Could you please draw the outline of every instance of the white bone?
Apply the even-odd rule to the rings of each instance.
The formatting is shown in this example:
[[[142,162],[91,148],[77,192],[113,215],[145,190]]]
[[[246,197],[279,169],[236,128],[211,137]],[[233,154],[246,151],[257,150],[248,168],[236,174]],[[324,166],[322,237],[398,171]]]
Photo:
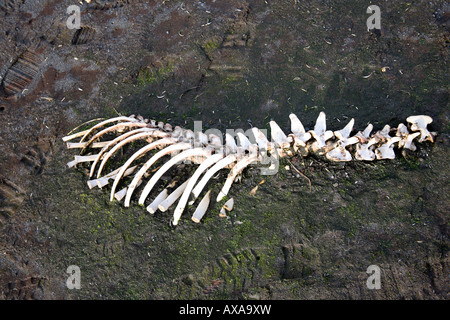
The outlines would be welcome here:
[[[222,147],[222,139],[218,136],[214,134],[210,134],[209,136],[210,146],[211,144],[214,148],[218,148]]]
[[[349,151],[345,149],[345,147],[339,144],[335,148],[330,151],[326,153],[326,158],[333,161],[351,161],[352,159],[352,157]]]
[[[420,131],[421,135],[419,142],[422,142],[428,140],[432,142],[434,141],[434,137],[436,134],[428,131],[427,126],[429,124],[433,121],[431,117],[424,115],[419,115],[415,116],[410,116],[405,120],[411,124],[411,130],[414,131]]]
[[[191,148],[191,144],[187,143],[176,143],[178,144],[171,145],[161,150],[152,156],[140,169],[136,174],[133,179],[129,186],[124,204],[125,208],[129,206],[131,198],[133,192],[137,186],[138,182],[150,167],[158,160],[166,155],[173,153],[173,152],[185,150]],[[154,142],[155,144],[160,141],[165,140],[163,139],[158,141]],[[170,143],[174,143],[172,139]],[[164,143],[168,143],[168,141]]]
[[[195,135],[193,131],[191,130],[184,130],[182,131],[183,137],[183,141],[186,142],[191,142],[195,137]]]
[[[351,153],[344,147],[360,142],[359,138],[355,136],[349,138],[349,137],[353,129],[354,121],[353,117],[346,126],[342,129],[338,131],[334,131],[334,135],[339,139],[336,145],[333,149],[326,153],[326,158],[333,161],[351,161],[352,159]]]
[[[180,218],[182,214],[189,199],[191,192],[198,180],[201,174],[211,166],[221,160],[225,156],[222,154],[214,154],[206,159],[196,170],[189,180],[189,182],[186,187],[182,195],[174,212],[174,218],[173,220],[177,222]]]
[[[174,130],[173,130],[171,135],[173,138],[177,138],[181,136],[183,133],[183,129],[179,126],[175,126]]]
[[[306,133],[306,132],[303,125],[296,115],[292,113],[289,116],[289,117],[291,121],[291,132],[295,135],[299,136],[302,134]]]
[[[226,211],[224,207],[223,206],[220,210],[219,215],[219,217],[223,217],[221,218],[227,217],[227,215]]]
[[[62,138],[63,141],[66,142],[74,139],[78,137],[83,136],[89,132],[91,130],[85,130],[74,134],[68,135]]]
[[[206,146],[208,143],[208,138],[206,134],[200,131],[196,131],[195,134],[196,138],[196,142],[200,148],[200,146]]]
[[[83,142],[86,137],[92,132],[95,130],[100,128],[106,125],[107,124],[118,121],[126,121],[130,122],[139,121],[131,117],[127,117],[121,116],[119,117],[111,118],[103,121],[97,124],[85,132],[85,133],[81,139],[80,142]]]
[[[290,147],[290,143],[286,135],[275,121],[270,121],[269,123],[271,130],[271,135],[272,139],[278,147],[282,148],[283,149]]]
[[[117,131],[117,132],[121,132],[123,130],[119,130],[121,129],[135,127],[147,127],[147,123],[135,122],[123,122],[110,127],[108,127],[95,134],[92,138],[88,140],[84,149],[88,147],[92,143],[96,140],[100,138],[102,136],[110,132]]]
[[[406,140],[399,141],[399,147],[404,147],[402,148],[413,150],[411,151],[415,151],[417,148],[413,142],[414,139],[420,135],[421,135],[421,132],[415,132],[417,133],[409,134],[406,138]],[[401,146],[400,145],[401,142]]]
[[[254,126],[251,130],[254,136],[256,142],[259,148],[267,150],[269,147],[270,142],[261,130],[255,127]]]
[[[409,134],[409,132],[407,128],[407,126],[402,123],[400,123],[397,128],[396,135],[397,136],[404,136]]]
[[[118,192],[116,192],[114,196],[117,199],[115,200],[121,201],[126,195],[126,193],[128,189],[128,187],[126,187],[124,188]],[[137,185],[139,186],[142,182],[142,181],[143,180],[139,181]],[[124,176],[127,175],[127,172],[125,172]],[[134,170],[135,167],[133,167],[133,172]]]
[[[187,186],[190,179],[188,179],[171,193],[167,198],[158,205],[159,210],[163,212],[164,212],[169,209],[172,204],[180,198],[185,190],[186,186]]]
[[[313,131],[317,133],[316,134],[320,135],[326,132],[326,116],[324,112],[320,112],[318,118],[316,119],[316,123]]]
[[[115,179],[117,175],[117,174],[110,176],[106,177],[106,176],[99,178],[95,179],[96,182],[98,187],[101,188],[108,184],[110,179]],[[136,166],[129,168],[128,169],[124,171],[123,175],[124,177],[132,174],[136,168]]]
[[[373,129],[373,125],[369,123],[362,133],[363,136],[367,138],[371,137],[370,136],[370,134]]]
[[[159,131],[150,131],[148,132],[144,132],[133,135],[125,139],[114,146],[104,157],[99,167],[97,174],[98,178],[100,176],[104,166],[107,162],[110,157],[120,148],[127,144],[140,139],[152,138],[156,136],[164,136],[168,135],[166,133],[162,133]],[[91,172],[96,168],[92,167]],[[146,149],[147,151],[152,150],[150,149]]]
[[[173,126],[168,123],[166,123],[163,128],[165,130],[163,131],[172,132],[173,128],[171,127]]]
[[[155,130],[152,128],[140,128],[130,131],[129,131],[117,137],[104,146],[100,152],[99,151],[99,156],[103,154],[111,147],[115,145],[121,141],[129,137],[130,136],[143,132],[147,132]],[[95,169],[97,164],[100,159],[100,157],[98,157],[93,163],[91,166],[90,172],[90,176],[91,178],[94,174]]]
[[[94,180],[88,180],[87,182],[89,189],[91,189],[97,186],[97,179],[92,179]]]
[[[86,162],[91,162],[95,160],[98,156],[97,154],[93,155],[89,155],[85,156],[76,155],[74,156],[74,160],[67,163],[68,167],[70,168],[74,166],[79,163]]]
[[[71,142],[67,142],[66,145],[67,148],[70,149],[84,148],[87,143],[86,142],[76,143]],[[91,148],[102,148],[109,144],[112,141],[103,141],[101,142],[96,142],[92,144]]]
[[[220,201],[227,195],[237,175],[241,173],[245,168],[253,162],[258,161],[259,157],[255,155],[244,158],[236,163],[236,164],[231,170],[231,171],[228,176],[225,183],[216,199],[217,202]]]
[[[375,160],[376,156],[374,152],[372,151],[372,147],[375,142],[374,140],[371,140],[371,142],[362,144],[363,143],[360,143],[356,144],[355,160],[356,159],[362,161],[362,160],[367,161],[371,161]]]
[[[237,135],[237,139],[239,147],[240,148],[244,150],[248,150],[251,144],[247,136],[245,135],[241,132],[237,132],[236,135]]]
[[[119,172],[116,177],[112,187],[111,192],[110,200],[112,201],[114,192],[121,178],[123,173],[126,169],[135,160],[143,155],[149,151],[154,149],[160,146],[166,146],[174,143],[173,139],[165,138],[151,143],[143,147],[133,154],[126,162],[121,168]],[[131,194],[134,190],[139,184],[139,181],[145,173],[142,167],[134,177],[127,190],[127,197],[125,200],[125,206],[128,207],[129,205],[129,198],[131,198]],[[165,150],[171,147],[166,147],[166,148],[152,156],[151,160],[157,161],[156,160],[170,152],[170,150]],[[149,162],[150,160],[146,161]]]
[[[191,220],[195,222],[195,223],[199,223],[201,219],[202,219],[208,208],[210,201],[210,195],[211,191],[209,190],[200,202],[193,215],[192,214]],[[172,223],[175,225],[177,225],[178,221]]]
[[[379,135],[385,138],[386,139],[390,139],[391,137],[389,133],[390,133],[391,129],[389,125],[385,125],[381,131],[376,132],[375,136],[376,135]]]
[[[97,179],[91,179],[93,180],[88,180],[87,183],[90,189],[92,189],[94,187],[98,186]],[[103,177],[103,178],[107,178],[115,176],[120,170],[120,168],[119,168],[112,171]]]
[[[332,131],[327,131],[326,128],[326,116],[324,112],[320,112],[315,125],[314,130],[310,131],[309,131],[313,137],[316,141],[312,144],[312,150],[315,152],[326,146],[326,141],[332,138],[334,134],[333,133]]]
[[[143,205],[146,198],[162,175],[174,165],[179,162],[183,160],[192,156],[203,156],[207,157],[209,152],[201,148],[196,148],[194,149],[186,150],[172,158],[167,162],[157,171],[155,173],[150,179],[147,183],[143,190],[139,199],[138,203]]]
[[[236,153],[237,149],[237,146],[234,138],[231,134],[227,133],[225,135],[225,144],[226,150],[225,150],[227,155],[230,154]]]
[[[150,205],[147,206],[147,211],[152,214],[156,212],[158,209],[158,205],[167,198],[168,194],[168,190],[166,189],[164,189],[153,201]]]
[[[352,118],[348,124],[342,129],[338,131],[334,131],[334,135],[340,140],[345,140],[349,138],[350,134],[353,129],[354,123],[354,119]]]
[[[291,131],[297,139],[304,143],[303,144],[308,141],[312,137],[310,133],[309,132],[305,132],[305,130],[303,125],[296,115],[292,113],[292,114],[288,115],[291,121]]]
[[[366,128],[362,132],[360,131],[356,134],[354,135],[361,141],[359,142],[366,143],[370,138],[370,134],[373,129],[373,125],[372,124],[368,124]]]
[[[229,198],[231,199],[227,200],[223,206],[223,208],[227,210],[228,211],[232,211],[232,210],[234,206],[234,198]]]
[[[294,151],[297,152],[300,146],[301,147],[306,147],[306,143],[300,138],[297,136],[293,134],[291,134],[287,137],[292,140],[293,144]]]
[[[394,147],[394,143],[399,141],[402,139],[399,137],[394,137],[389,139],[388,140],[388,141],[380,146],[379,148],[375,149],[375,152],[377,159],[394,159],[395,157],[395,153],[393,149]]]
[[[118,192],[116,192],[114,196],[116,200],[120,202],[122,200],[126,193],[127,189],[127,187],[124,188]]]
[[[401,122],[398,126],[396,134],[396,136],[403,138],[399,141],[398,146],[400,148],[405,148],[414,151],[416,150],[416,146],[414,145],[413,140],[420,135],[421,135],[421,132],[417,132],[410,134],[406,126],[402,123]]]
[[[207,183],[212,177],[215,173],[227,166],[237,161],[237,156],[235,155],[229,155],[219,161],[208,170],[197,185],[194,188],[192,192],[194,196],[194,198],[197,198]]]

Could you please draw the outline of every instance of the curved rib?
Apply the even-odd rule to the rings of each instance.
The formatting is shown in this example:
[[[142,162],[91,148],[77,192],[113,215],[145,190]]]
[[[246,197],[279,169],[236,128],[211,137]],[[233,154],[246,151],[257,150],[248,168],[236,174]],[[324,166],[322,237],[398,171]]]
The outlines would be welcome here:
[[[100,165],[97,175],[97,177],[100,177],[102,171],[104,166],[109,158],[120,148],[129,143],[136,140],[155,136],[155,133],[160,133],[157,131],[147,131],[149,132],[144,132],[133,135],[120,142],[111,149],[104,157]],[[91,166],[91,170],[93,170],[92,168]]]
[[[159,159],[164,156],[168,154],[176,151],[185,150],[191,147],[191,144],[187,143],[179,143],[165,148],[154,155],[144,164],[136,174],[133,179],[129,186],[124,204],[125,208],[129,206],[131,197],[133,192],[137,186],[138,182],[149,168]],[[153,143],[157,143],[159,140]]]
[[[123,127],[145,127],[149,126],[145,123],[137,122],[123,122],[104,129],[99,132],[92,137],[86,144],[82,151],[83,151],[93,142],[97,139],[111,131],[115,131]]]
[[[178,199],[180,198],[185,190],[185,189],[188,184],[190,179],[187,179],[185,182],[178,187],[165,199],[158,205],[158,209],[164,212]]]
[[[109,184],[109,180],[111,179],[115,179],[115,178],[117,174],[107,177],[102,177],[95,180],[99,188],[103,188],[105,185]],[[136,168],[138,166],[134,166],[132,167],[127,169],[123,174],[124,177],[132,174]]]
[[[195,198],[197,198],[207,183],[216,172],[231,164],[232,163],[237,161],[237,156],[233,154],[234,155],[229,155],[216,163],[216,164],[207,171],[200,181],[195,187],[192,192]]]
[[[194,156],[203,156],[207,157],[210,152],[202,148],[196,148],[194,149],[186,150],[171,159],[162,166],[152,177],[148,182],[143,191],[139,199],[138,203],[142,205],[144,202],[148,194],[149,194],[156,183],[164,173],[177,163],[187,158]]]
[[[114,170],[102,177],[103,178],[115,177],[118,172],[120,171],[121,167],[118,168]],[[91,179],[93,180],[88,180],[87,183],[90,189],[91,189],[96,186],[97,186],[97,181],[100,179]]]
[[[87,142],[80,142],[82,143],[74,142],[66,142],[66,145],[67,149],[80,149],[85,147],[86,143]],[[112,141],[103,141],[101,142],[94,142],[91,147],[94,148],[103,148],[111,142]]]
[[[237,175],[242,172],[245,168],[253,162],[258,161],[259,157],[255,155],[253,156],[247,157],[237,162],[237,163],[232,169],[228,176],[226,181],[216,200],[218,202],[224,198],[228,193]]]
[[[192,190],[194,187],[201,174],[212,165],[216,163],[220,160],[225,156],[222,154],[214,154],[206,159],[196,170],[190,179],[182,195],[174,212],[174,223],[176,224],[180,218],[185,208]]]
[[[138,120],[134,118],[124,116],[120,116],[120,117],[111,118],[101,122],[97,124],[91,128],[87,130],[85,131],[87,131],[83,136],[80,141],[81,142],[83,142],[86,137],[93,131],[96,129],[100,128],[109,123],[118,121],[122,121],[137,122]]]
[[[175,143],[173,139],[166,138],[168,139],[162,139],[151,143],[143,147],[131,156],[121,168],[115,178],[111,191],[110,201],[114,200],[113,199],[115,190],[123,174],[128,166],[130,166],[133,161],[143,154],[161,145],[165,145]],[[165,148],[154,155],[151,159],[153,159],[156,155],[161,154],[161,152],[168,148]],[[136,177],[141,171],[140,169],[135,176],[133,182],[135,181]],[[130,185],[127,191],[127,196],[130,191],[131,185]],[[125,201],[125,206],[128,206],[126,199]],[[134,185],[133,189],[137,186]]]
[[[74,160],[69,162],[67,164],[69,168],[74,166],[79,163],[86,162],[90,162],[94,161],[97,157],[98,155],[96,154],[94,155],[90,155],[84,156],[76,155],[74,156]]]
[[[102,149],[99,153],[100,155],[104,153],[107,149],[121,141],[128,137],[141,132],[151,131],[155,130],[151,128],[140,128],[125,133],[108,142]],[[91,168],[90,172],[89,177],[92,177],[94,173],[96,165],[100,159],[101,158],[97,158],[92,165]]]
[[[90,129],[86,130],[76,133],[68,135],[63,137],[62,140],[65,142],[72,140],[75,138],[82,136],[83,136],[89,132],[89,130]]]

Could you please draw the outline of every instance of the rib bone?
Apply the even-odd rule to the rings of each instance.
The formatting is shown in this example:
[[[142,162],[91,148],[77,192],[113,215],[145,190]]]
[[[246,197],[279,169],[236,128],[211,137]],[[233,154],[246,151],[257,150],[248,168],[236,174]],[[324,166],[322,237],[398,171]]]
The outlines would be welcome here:
[[[140,169],[133,179],[129,186],[124,204],[127,208],[129,206],[132,194],[137,185],[139,181],[146,172],[156,161],[165,156],[174,152],[179,151],[185,150],[191,147],[191,145],[186,143],[180,143],[173,145],[169,146],[158,152],[149,159]],[[154,142],[154,144],[161,143],[162,139],[158,141]],[[168,144],[174,142],[169,141],[163,142]]]
[[[192,192],[194,196],[194,198],[197,198],[207,183],[212,177],[215,173],[229,165],[237,161],[237,156],[235,155],[230,155],[226,157],[219,161],[208,170],[197,185],[194,188]]]
[[[187,158],[194,156],[203,156],[208,157],[208,152],[201,148],[197,148],[193,149],[184,151],[171,159],[162,166],[151,178],[146,185],[139,199],[138,203],[143,205],[146,198],[156,183],[166,171],[170,169],[174,165],[179,162],[184,160]]]
[[[200,165],[192,176],[183,193],[174,212],[174,217],[173,221],[177,223],[181,216],[189,199],[191,192],[199,178],[202,173],[206,170],[212,165],[216,163],[224,157],[223,154],[215,154],[208,158]]]
[[[205,195],[199,204],[192,217],[192,221],[199,223],[200,221],[203,217],[206,212],[210,202],[210,196],[211,190],[209,190]],[[174,220],[173,224],[176,225],[177,225],[178,221],[176,223]]]
[[[137,121],[137,120],[131,117],[125,117],[122,116],[118,117],[105,120],[97,124],[90,129],[85,131],[85,133],[82,137],[80,141],[81,142],[83,142],[89,134],[93,132],[93,131],[102,127],[109,123],[125,121],[133,122]]]
[[[232,169],[222,189],[217,197],[217,201],[219,201],[228,194],[229,190],[237,175],[241,173],[245,167],[258,160],[260,158],[257,156],[251,156],[238,161],[237,163]]]
[[[158,205],[159,210],[163,212],[165,212],[174,202],[180,198],[184,191],[190,180],[191,179],[188,179],[176,189],[163,201]]]

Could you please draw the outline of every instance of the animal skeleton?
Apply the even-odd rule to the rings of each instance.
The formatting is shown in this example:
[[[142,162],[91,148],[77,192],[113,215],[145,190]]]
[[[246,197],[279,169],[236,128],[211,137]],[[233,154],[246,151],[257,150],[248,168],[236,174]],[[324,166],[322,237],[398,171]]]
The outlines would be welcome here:
[[[231,169],[216,201],[221,201],[228,193],[233,183],[249,165],[255,162],[262,162],[265,156],[283,157],[297,155],[305,156],[312,152],[323,156],[332,161],[372,161],[376,159],[395,159],[394,148],[416,150],[413,142],[417,137],[419,142],[434,141],[435,132],[429,132],[426,126],[432,122],[431,117],[423,115],[411,116],[406,119],[412,132],[408,132],[408,127],[401,123],[396,129],[386,125],[383,129],[372,134],[373,127],[370,123],[365,129],[352,136],[354,118],[341,130],[335,132],[326,129],[326,116],[324,112],[320,112],[313,130],[307,131],[295,114],[290,114],[291,126],[291,133],[286,135],[275,121],[270,121],[271,142],[259,128],[251,128],[253,142],[245,135],[239,132],[235,138],[227,133],[223,144],[220,136],[190,130],[137,116],[121,116],[103,120],[88,129],[63,137],[63,141],[67,142],[67,148],[79,148],[82,155],[76,155],[73,161],[68,162],[69,168],[84,162],[91,163],[88,183],[89,189],[97,186],[101,188],[113,181],[110,193],[110,201],[124,199],[125,208],[129,206],[134,191],[143,183],[144,187],[137,202],[143,205],[160,179],[167,171],[181,162],[189,161],[198,165],[193,175],[170,193],[167,187],[146,207],[149,212],[165,211],[178,200],[173,216],[172,224],[177,225],[187,205],[195,202],[209,181],[216,173],[225,168]],[[143,139],[147,144],[134,153],[123,165],[107,174],[101,175],[109,159],[126,145]],[[211,195],[210,189],[201,200],[192,217],[193,222],[199,222],[207,210]],[[133,178],[126,188],[117,191],[121,179],[134,174]],[[147,154],[151,155],[143,164],[131,166]],[[170,157],[161,167],[154,169],[155,164]],[[114,139],[104,141],[104,137],[119,133]],[[234,202],[230,199],[225,206],[230,211]],[[92,154],[95,149],[101,149],[98,153]],[[226,215],[223,207],[220,215]],[[68,142],[78,138],[79,142]],[[144,183],[146,177],[151,179]]]

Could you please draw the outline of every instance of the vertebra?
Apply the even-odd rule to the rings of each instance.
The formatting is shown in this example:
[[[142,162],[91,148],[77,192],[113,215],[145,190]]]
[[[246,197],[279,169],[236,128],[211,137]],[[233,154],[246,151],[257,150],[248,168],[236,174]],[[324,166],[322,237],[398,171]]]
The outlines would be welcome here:
[[[311,153],[325,156],[329,161],[372,161],[376,159],[395,159],[394,148],[416,150],[413,140],[419,138],[418,142],[429,141],[433,142],[436,133],[428,131],[427,126],[433,121],[430,117],[421,115],[408,117],[409,128],[402,123],[394,130],[387,125],[381,130],[371,134],[373,127],[370,123],[364,131],[352,135],[354,118],[341,130],[335,132],[326,129],[326,115],[322,111],[318,116],[314,129],[307,132],[296,115],[290,114],[291,133],[286,135],[275,121],[270,121],[271,140],[258,128],[251,128],[252,138],[238,132],[235,138],[227,132],[224,144],[222,137],[213,134],[207,135],[202,132],[197,132],[142,118],[141,116],[117,117],[101,121],[89,129],[62,138],[70,149],[79,148],[84,155],[76,155],[74,160],[68,163],[69,168],[85,161],[90,163],[90,179],[97,171],[97,177],[88,181],[89,189],[97,186],[101,188],[113,180],[110,199],[120,201],[125,197],[124,204],[128,208],[135,189],[142,184],[144,187],[137,203],[143,205],[164,173],[181,162],[187,162],[199,165],[193,175],[185,181],[179,182],[177,187],[170,194],[167,188],[155,195],[154,199],[146,208],[151,214],[158,210],[165,211],[178,200],[178,205],[174,211],[172,224],[177,225],[187,204],[193,204],[211,178],[219,171],[225,168],[230,170],[226,180],[216,199],[220,201],[227,195],[233,183],[250,163],[261,162],[266,155],[274,159],[297,155],[304,157]],[[149,143],[141,148],[128,158],[122,166],[102,176],[102,172],[107,162],[124,146],[138,140],[144,140]],[[209,204],[211,190],[208,190],[191,219],[198,223],[206,211]],[[131,183],[120,191],[116,190],[122,178],[135,174]],[[131,167],[135,161],[151,153],[147,161]],[[168,156],[172,157],[161,166],[155,169],[156,163]],[[112,140],[104,141],[105,135],[120,134]],[[101,151],[94,154],[87,154],[96,149]],[[78,142],[67,142],[79,138]],[[146,177],[150,177],[149,181],[143,182]]]

